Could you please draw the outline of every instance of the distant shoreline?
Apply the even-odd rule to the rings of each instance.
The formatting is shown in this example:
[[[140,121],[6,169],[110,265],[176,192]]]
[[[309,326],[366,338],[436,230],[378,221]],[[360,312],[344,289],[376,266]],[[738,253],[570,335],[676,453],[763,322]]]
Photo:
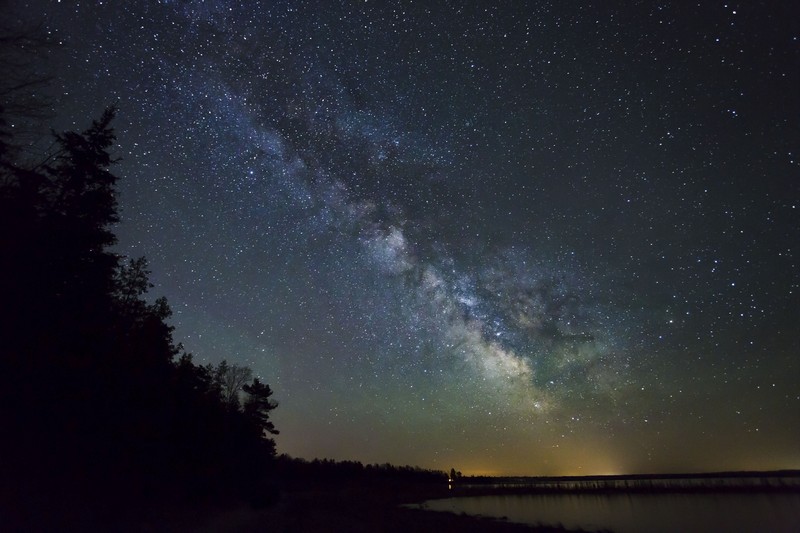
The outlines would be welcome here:
[[[463,476],[461,480],[527,480],[560,481],[595,480],[612,479],[679,479],[690,478],[694,479],[709,478],[738,478],[769,477],[800,477],[800,470],[792,469],[783,469],[781,470],[757,471],[730,471],[690,473],[660,473],[626,474],[583,475],[563,476]]]
[[[781,470],[780,471],[722,472],[691,474],[645,474],[623,475],[559,476],[509,476],[499,477],[477,476],[463,477],[450,484],[450,493],[454,496],[472,496],[482,494],[538,494],[583,493],[587,492],[608,494],[619,493],[647,493],[652,492],[667,493],[748,492],[800,492],[800,470]]]

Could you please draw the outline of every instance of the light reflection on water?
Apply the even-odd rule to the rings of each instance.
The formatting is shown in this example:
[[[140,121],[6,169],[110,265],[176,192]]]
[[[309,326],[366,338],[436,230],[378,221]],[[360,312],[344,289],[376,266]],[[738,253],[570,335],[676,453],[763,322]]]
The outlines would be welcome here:
[[[450,498],[425,502],[419,507],[430,510],[498,517],[505,517],[510,521],[531,524],[555,525],[560,524],[567,528],[581,528],[589,530],[609,529],[622,533],[682,531],[687,533],[717,531],[756,532],[800,532],[800,493],[772,493],[750,494],[732,493],[662,494],[622,494],[500,495]]]

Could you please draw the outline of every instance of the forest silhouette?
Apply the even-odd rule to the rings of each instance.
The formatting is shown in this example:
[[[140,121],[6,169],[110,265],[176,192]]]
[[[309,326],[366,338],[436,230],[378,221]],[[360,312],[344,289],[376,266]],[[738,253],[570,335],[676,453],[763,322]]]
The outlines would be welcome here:
[[[270,436],[277,433],[268,415],[276,407],[270,387],[252,376],[251,370],[223,362],[218,365],[199,365],[173,340],[169,306],[163,297],[149,302],[145,295],[151,287],[146,259],[126,259],[110,249],[117,242],[111,226],[119,221],[111,148],[115,137],[111,125],[116,111],[112,106],[85,131],[54,134],[55,147],[41,162],[22,164],[15,160],[14,138],[6,127],[0,140],[0,296],[2,303],[0,377],[3,441],[3,501],[16,515],[69,508],[76,501],[132,502],[182,494],[197,500],[258,495],[276,446]]]
[[[20,126],[52,117],[49,102],[37,96],[52,80],[27,67],[50,46],[35,30],[0,35],[0,283],[0,428],[0,514],[5,530],[30,531],[119,529],[125,522],[137,530],[147,510],[248,504],[259,509],[277,501],[280,491],[353,483],[441,483],[447,476],[441,472],[405,467],[276,457],[275,428],[269,414],[277,407],[271,388],[246,367],[227,363],[199,365],[174,339],[167,299],[150,297],[150,272],[145,258],[127,258],[114,251],[117,240],[113,227],[120,222],[116,186],[113,121],[118,109],[111,105],[86,130],[52,133],[50,147],[36,152],[29,148],[49,144]]]
[[[126,258],[111,250],[117,241],[112,226],[119,222],[112,154],[114,107],[110,107],[84,131],[54,134],[54,147],[41,161],[21,163],[14,157],[18,150],[4,120],[0,125],[0,292],[4,315],[0,325],[0,423],[3,427],[1,496],[4,524],[19,530],[55,530],[136,526],[151,509],[220,507],[246,503],[257,510],[275,502],[282,491],[337,490],[344,486],[446,486],[446,473],[406,466],[366,465],[354,461],[306,460],[277,455],[270,412],[277,407],[272,390],[246,367],[228,363],[198,365],[174,338],[166,298],[147,299],[152,286],[146,258]]]

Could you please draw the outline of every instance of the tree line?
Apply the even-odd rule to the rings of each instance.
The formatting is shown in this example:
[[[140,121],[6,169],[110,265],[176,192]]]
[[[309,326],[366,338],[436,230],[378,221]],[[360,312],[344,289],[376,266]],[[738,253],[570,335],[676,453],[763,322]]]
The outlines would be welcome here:
[[[446,486],[447,476],[444,472],[412,466],[396,466],[389,463],[379,464],[364,464],[359,461],[336,461],[329,459],[315,459],[310,461],[282,454],[275,459],[274,471],[276,478],[280,479],[282,487],[307,489],[326,485],[341,485],[347,483],[353,483],[361,485],[379,484],[383,483],[423,485],[428,484],[442,486]]]
[[[112,251],[116,238],[112,228],[119,220],[112,148],[115,137],[111,124],[117,109],[110,107],[84,131],[53,134],[53,148],[38,162],[23,161],[4,111],[0,109],[0,300],[2,307],[0,331],[0,423],[2,429],[2,485],[4,505],[18,513],[39,505],[52,510],[70,505],[69,499],[105,497],[121,502],[184,494],[199,499],[258,493],[275,452],[275,428],[268,415],[276,407],[270,387],[253,376],[252,370],[224,361],[218,365],[199,366],[173,339],[169,305],[163,297],[148,302],[149,272],[145,258],[127,259]]]
[[[446,474],[418,468],[276,457],[275,428],[269,415],[277,406],[271,389],[248,368],[227,362],[199,365],[174,339],[170,308],[165,298],[149,299],[150,271],[145,258],[126,258],[112,250],[117,241],[113,228],[120,221],[116,190],[113,120],[118,109],[109,107],[84,130],[53,133],[49,142],[30,138],[31,130],[19,127],[26,119],[47,117],[46,105],[33,93],[51,80],[25,68],[32,54],[40,54],[49,44],[32,33],[0,33],[0,465],[0,516],[7,530],[102,530],[128,512],[157,505],[221,503],[244,500],[260,506],[275,500],[279,488],[302,488],[306,483],[390,480],[441,484]],[[51,147],[35,158],[26,149],[34,144]]]

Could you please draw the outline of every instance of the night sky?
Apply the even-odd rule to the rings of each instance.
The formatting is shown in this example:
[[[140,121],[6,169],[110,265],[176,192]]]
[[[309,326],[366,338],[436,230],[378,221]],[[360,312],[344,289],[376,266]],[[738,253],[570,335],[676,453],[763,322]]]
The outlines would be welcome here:
[[[248,365],[275,390],[278,451],[305,458],[323,457],[461,470],[466,474],[587,474],[800,468],[800,14],[795,2],[421,2],[161,0],[119,1],[15,0],[4,8],[44,22],[59,46],[48,58],[57,129],[82,129],[108,105],[116,102],[120,188],[119,252],[149,258],[156,297],[165,294],[174,310],[175,336],[200,363],[228,361]]]

